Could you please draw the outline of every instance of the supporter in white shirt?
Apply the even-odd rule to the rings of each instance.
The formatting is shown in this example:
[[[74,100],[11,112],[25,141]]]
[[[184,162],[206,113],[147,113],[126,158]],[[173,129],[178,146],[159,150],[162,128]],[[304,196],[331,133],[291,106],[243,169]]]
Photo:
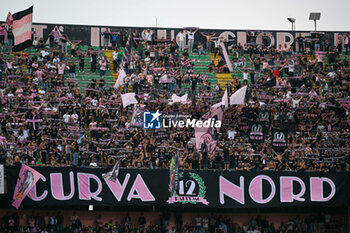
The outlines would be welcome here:
[[[71,116],[70,116],[68,112],[63,115],[63,119],[65,123],[69,123],[70,121]]]
[[[117,60],[118,54],[117,50],[116,52],[115,50],[112,54],[113,60]]]
[[[179,51],[182,52],[184,51],[185,43],[185,39],[186,35],[185,33],[180,31],[178,35],[179,41]]]
[[[93,106],[97,106],[98,104],[98,100],[94,99],[93,99],[90,101]]]
[[[248,80],[248,76],[250,74],[247,72],[243,72],[243,78],[244,80]]]
[[[47,49],[45,49],[40,52],[40,53],[42,57],[45,57],[49,55],[49,51],[48,53]]]
[[[38,41],[36,37],[35,37],[32,44],[35,48],[36,47],[38,46]]]
[[[90,162],[89,166],[92,167],[98,167],[98,166],[95,159],[94,159]]]
[[[234,139],[236,134],[237,134],[237,131],[233,130],[229,130],[228,133],[228,139],[230,139],[230,138]]]
[[[152,34],[153,34],[151,30],[149,29],[147,29],[145,33],[146,41],[150,42],[152,39]]]

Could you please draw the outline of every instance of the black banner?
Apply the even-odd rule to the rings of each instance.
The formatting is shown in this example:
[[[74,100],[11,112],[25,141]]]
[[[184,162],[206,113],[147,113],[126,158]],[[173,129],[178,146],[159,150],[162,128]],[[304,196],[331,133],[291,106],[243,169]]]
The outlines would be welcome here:
[[[155,137],[157,141],[161,141],[169,139],[169,131],[168,131],[165,129],[156,129],[155,132]]]
[[[129,27],[105,26],[83,25],[51,24],[39,23],[33,23],[33,36],[38,39],[43,38],[48,44],[48,34],[56,27],[66,36],[71,40],[82,40],[81,44],[84,45],[101,46],[104,40],[103,36],[107,29],[111,35],[115,32],[117,32],[117,46],[125,46],[126,41],[130,32],[137,32],[135,38],[140,39],[145,39],[147,30],[150,30],[160,44],[164,41],[175,40],[179,45],[179,33],[183,31],[183,28],[161,28]],[[227,29],[228,30],[212,29],[200,29],[194,33],[194,43],[195,49],[199,42],[206,45],[206,37],[201,33],[210,34],[215,37],[223,37],[225,41],[225,45],[230,49],[234,45],[239,43],[243,45],[247,43],[254,43],[277,47],[277,46],[286,44],[288,48],[292,45],[298,49],[298,43],[295,42],[300,33],[304,39],[304,46],[309,47],[313,45],[311,39],[315,36],[309,31],[282,31],[270,30],[266,31],[260,30],[256,31]],[[339,39],[344,41],[344,35],[349,32],[337,32],[325,32],[321,37],[321,45],[327,40],[332,45],[336,46]],[[110,49],[112,45],[112,41],[110,38],[108,42]],[[186,39],[185,44],[185,48],[188,48],[188,42]],[[6,34],[4,38],[8,38]],[[262,40],[266,37],[265,41]]]
[[[221,171],[179,171],[178,179],[178,187],[171,197],[169,190],[169,170],[145,169],[121,169],[116,183],[102,178],[102,174],[107,172],[107,169],[80,168],[68,167],[63,168],[47,167],[33,167],[43,175],[22,203],[23,206],[72,206],[85,205],[108,206],[171,206],[198,207],[229,208],[303,206],[325,207],[330,206],[349,206],[350,179],[349,172],[328,173],[308,172],[299,173],[295,172],[267,172]],[[15,167],[7,167],[8,196],[11,201],[19,169]]]
[[[264,143],[265,133],[265,123],[263,122],[255,122],[251,124],[249,129],[249,141],[252,143]]]
[[[273,130],[271,136],[271,138],[272,148],[276,150],[283,151],[287,148],[288,136],[288,135],[287,131],[283,131]]]
[[[270,111],[266,110],[264,111],[260,111],[258,115],[257,121],[262,122],[270,122],[270,118],[271,116]]]

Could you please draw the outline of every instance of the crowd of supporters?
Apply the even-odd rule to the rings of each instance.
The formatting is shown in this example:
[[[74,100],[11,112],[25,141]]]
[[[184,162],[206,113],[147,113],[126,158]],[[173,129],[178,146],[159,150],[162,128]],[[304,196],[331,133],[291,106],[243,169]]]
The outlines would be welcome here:
[[[13,214],[6,213],[2,216],[2,222],[0,228],[2,232],[11,232],[48,233],[54,232],[61,233],[65,232],[100,233],[118,233],[122,232],[129,233],[174,233],[178,232],[189,233],[303,233],[332,232],[345,233],[346,229],[346,219],[338,219],[329,214],[318,213],[305,216],[290,217],[287,222],[279,222],[268,220],[267,215],[258,215],[248,218],[242,223],[237,223],[233,217],[223,215],[215,214],[198,215],[194,217],[186,217],[181,214],[175,214],[175,222],[173,226],[171,223],[169,213],[160,213],[158,217],[153,221],[148,220],[146,214],[141,213],[135,218],[128,214],[124,215],[116,215],[114,219],[106,220],[102,214],[93,214],[90,219],[95,219],[92,224],[87,224],[75,213],[71,216],[65,216],[60,212],[49,212],[45,214],[33,213],[29,216],[25,215],[25,219],[21,221],[17,213]]]
[[[104,78],[108,70],[118,71],[124,55],[117,44],[110,60],[105,56],[104,51],[91,47],[86,50],[81,49],[79,42],[63,39],[57,40],[50,35],[48,48],[42,38],[33,40],[35,49],[28,53],[0,52],[0,86],[1,96],[0,131],[1,157],[10,165],[19,162],[34,166],[55,166],[108,167],[113,166],[116,156],[125,156],[121,161],[121,167],[132,168],[169,168],[170,159],[178,151],[180,155],[180,169],[228,169],[243,170],[337,171],[350,170],[349,142],[350,128],[349,103],[349,63],[340,46],[335,47],[324,41],[306,48],[303,43],[286,49],[283,45],[274,48],[262,44],[248,43],[244,46],[234,45],[230,51],[235,72],[232,73],[232,80],[221,86],[210,82],[208,74],[214,72],[229,72],[219,45],[226,42],[221,38],[214,40],[208,39],[210,48],[213,40],[218,63],[209,63],[207,72],[197,72],[194,68],[202,62],[186,50],[179,52],[176,41],[157,40],[150,36],[143,40],[138,32],[134,31],[131,38],[133,51],[124,67],[126,74],[122,86],[116,89],[106,83]],[[142,111],[158,111],[164,114],[182,114],[198,119],[209,111],[211,106],[220,101],[225,89],[230,95],[244,85],[248,86],[244,105],[234,105],[225,110],[221,130],[217,137],[218,144],[212,154],[206,148],[196,149],[193,128],[175,128],[155,130],[145,130],[134,125],[132,119],[136,114],[136,109]],[[265,142],[257,144],[249,143],[249,124],[262,120],[267,127]],[[284,151],[272,149],[270,135],[274,129],[288,131],[288,146]],[[138,104],[123,108],[120,93],[136,92]],[[180,96],[188,92],[190,102],[170,104],[173,93]],[[86,88],[81,86],[78,75],[95,75]],[[277,79],[277,86],[265,87],[260,86],[273,78]],[[199,43],[198,50],[202,54],[212,52]],[[124,35],[121,46],[126,44],[128,37]],[[66,52],[66,43],[70,43],[70,47]]]

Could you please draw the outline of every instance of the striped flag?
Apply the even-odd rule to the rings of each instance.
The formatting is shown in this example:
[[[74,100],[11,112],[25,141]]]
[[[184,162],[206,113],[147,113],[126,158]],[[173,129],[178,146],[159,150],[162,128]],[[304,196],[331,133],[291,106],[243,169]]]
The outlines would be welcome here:
[[[15,41],[13,49],[14,52],[21,51],[28,47],[30,47],[32,43],[31,36],[32,38],[32,26],[33,10],[33,6],[31,6],[31,7],[25,10],[16,13],[12,15],[13,19],[12,27],[13,29],[13,34],[15,38]]]

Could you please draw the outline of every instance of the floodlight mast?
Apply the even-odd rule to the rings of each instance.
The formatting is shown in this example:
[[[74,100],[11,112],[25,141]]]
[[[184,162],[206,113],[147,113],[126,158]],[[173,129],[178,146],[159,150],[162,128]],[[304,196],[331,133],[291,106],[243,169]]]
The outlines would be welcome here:
[[[317,22],[315,21],[320,20],[320,17],[321,13],[319,12],[315,13],[315,12],[312,13],[310,13],[309,18],[309,20],[313,20],[314,21],[315,33],[317,30]]]
[[[296,20],[295,18],[287,18],[290,23],[291,21],[292,31],[296,30],[295,29],[295,25],[294,24]]]

